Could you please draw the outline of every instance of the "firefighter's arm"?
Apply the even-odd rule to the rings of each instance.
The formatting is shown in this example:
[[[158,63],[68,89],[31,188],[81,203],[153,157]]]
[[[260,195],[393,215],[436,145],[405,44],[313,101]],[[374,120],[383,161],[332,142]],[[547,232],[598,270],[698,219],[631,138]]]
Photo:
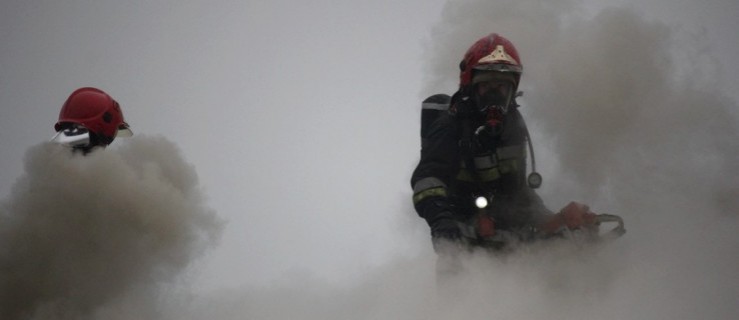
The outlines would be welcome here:
[[[420,161],[413,174],[411,181],[413,189],[413,203],[418,214],[427,221],[432,230],[432,234],[437,233],[453,233],[451,220],[455,219],[448,199],[448,184],[458,158],[457,153],[457,140],[455,136],[455,129],[448,118],[439,118],[430,128],[427,141],[422,148]]]

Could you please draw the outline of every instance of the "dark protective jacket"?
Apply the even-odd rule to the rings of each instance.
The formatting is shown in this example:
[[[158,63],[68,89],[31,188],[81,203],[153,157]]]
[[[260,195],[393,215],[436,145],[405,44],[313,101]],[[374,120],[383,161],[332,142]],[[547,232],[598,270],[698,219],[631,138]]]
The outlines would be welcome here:
[[[441,215],[450,213],[460,221],[470,218],[477,210],[473,202],[479,195],[491,199],[488,211],[496,221],[496,228],[509,229],[535,225],[552,212],[545,208],[540,198],[526,183],[526,129],[521,115],[515,107],[511,107],[497,126],[484,128],[485,120],[462,116],[452,112],[442,112],[428,128],[423,127],[421,157],[412,177],[411,182],[414,192],[413,200],[416,211],[423,218],[430,222]]]

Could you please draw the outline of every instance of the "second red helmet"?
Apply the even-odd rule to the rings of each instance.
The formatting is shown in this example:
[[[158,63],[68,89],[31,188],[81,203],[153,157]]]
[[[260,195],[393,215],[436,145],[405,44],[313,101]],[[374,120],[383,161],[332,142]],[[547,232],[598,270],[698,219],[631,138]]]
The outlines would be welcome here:
[[[118,103],[106,93],[100,89],[89,87],[84,87],[76,90],[70,95],[63,105],[59,115],[59,119],[55,125],[55,131],[60,131],[68,124],[80,125],[86,128],[91,133],[99,137],[102,143],[106,145],[111,143],[115,137],[119,136],[123,137],[133,135],[128,125],[125,121],[122,112]]]

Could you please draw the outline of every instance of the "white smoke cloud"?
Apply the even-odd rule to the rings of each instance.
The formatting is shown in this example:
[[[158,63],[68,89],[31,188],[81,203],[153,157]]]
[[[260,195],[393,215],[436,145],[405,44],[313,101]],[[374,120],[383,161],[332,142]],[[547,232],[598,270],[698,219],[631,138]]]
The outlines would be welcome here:
[[[193,167],[182,159],[176,146],[163,138],[135,137],[121,147],[98,150],[86,156],[74,154],[67,148],[49,143],[38,145],[28,151],[25,161],[25,173],[15,184],[10,197],[3,204],[0,216],[0,311],[3,319],[83,319],[103,310],[115,310],[118,304],[133,299],[137,301],[136,308],[127,309],[124,315],[157,311],[155,296],[159,287],[172,282],[191,262],[217,241],[222,223],[206,205]]]

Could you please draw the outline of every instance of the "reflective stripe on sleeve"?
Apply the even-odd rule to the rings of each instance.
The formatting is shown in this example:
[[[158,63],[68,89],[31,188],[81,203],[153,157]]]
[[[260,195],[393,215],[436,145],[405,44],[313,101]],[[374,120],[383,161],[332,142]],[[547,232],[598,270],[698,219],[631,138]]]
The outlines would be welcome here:
[[[427,189],[436,188],[440,187],[446,189],[446,184],[438,178],[432,177],[426,177],[416,182],[413,187],[414,194],[419,193]]]
[[[439,179],[434,177],[426,177],[416,182],[413,187],[414,191],[413,201],[415,205],[416,204],[424,199],[428,197],[437,196],[447,197],[447,187],[445,183]]]
[[[418,193],[414,194],[413,199],[414,205],[425,199],[425,198],[438,196],[441,197],[445,197],[447,196],[447,192],[445,188],[441,187],[437,187],[435,188],[427,189]]]
[[[422,109],[431,110],[435,110],[444,111],[449,109],[449,104],[447,103],[444,104],[431,102],[424,102],[426,103],[422,103]]]

